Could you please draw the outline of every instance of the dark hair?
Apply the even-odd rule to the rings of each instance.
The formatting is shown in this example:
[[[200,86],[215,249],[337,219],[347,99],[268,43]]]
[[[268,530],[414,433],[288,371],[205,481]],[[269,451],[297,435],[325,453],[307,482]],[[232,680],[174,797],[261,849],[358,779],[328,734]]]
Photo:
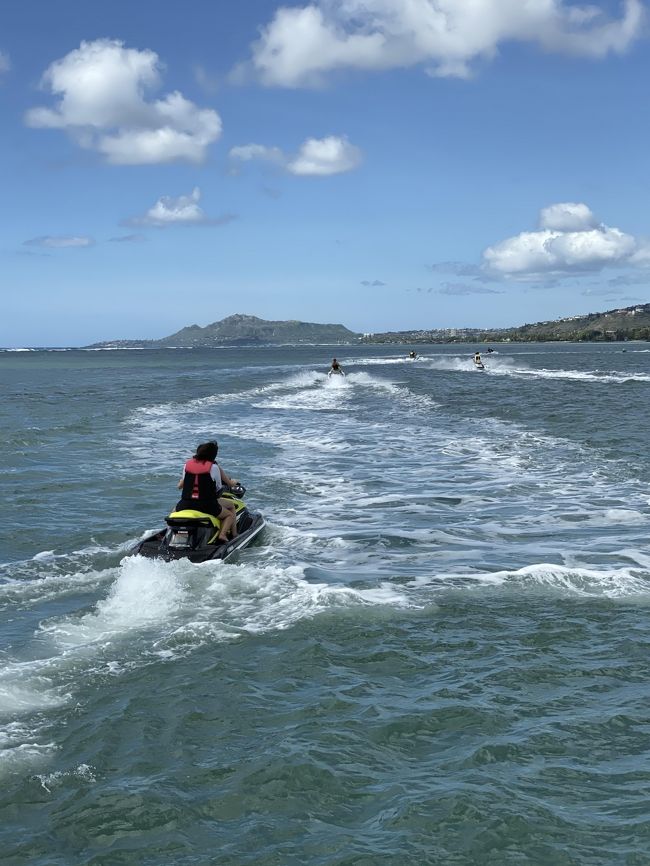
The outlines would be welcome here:
[[[218,443],[215,441],[200,444],[197,448],[194,458],[201,461],[207,461],[214,462],[218,452]]]

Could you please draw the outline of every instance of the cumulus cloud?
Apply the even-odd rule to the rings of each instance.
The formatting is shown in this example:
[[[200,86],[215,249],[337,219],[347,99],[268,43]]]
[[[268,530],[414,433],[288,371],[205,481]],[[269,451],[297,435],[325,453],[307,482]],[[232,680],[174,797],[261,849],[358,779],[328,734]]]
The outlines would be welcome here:
[[[183,160],[196,163],[204,160],[208,146],[220,137],[222,124],[219,115],[212,109],[201,109],[176,90],[159,99],[147,100],[145,94],[160,87],[161,65],[157,54],[152,51],[126,48],[121,41],[100,39],[93,42],[82,42],[80,47],[50,65],[43,76],[41,84],[57,98],[56,106],[33,108],[26,113],[25,120],[30,127],[62,129],[70,133],[80,146],[96,150],[112,164],[152,164]]]
[[[225,214],[216,218],[208,217],[199,204],[201,193],[199,188],[195,187],[190,194],[176,197],[168,196],[161,196],[156,202],[143,216],[134,217],[124,222],[128,225],[147,225],[159,228],[174,226],[223,225],[237,218],[235,214]]]
[[[22,242],[25,246],[40,247],[53,249],[64,248],[86,248],[94,245],[94,239],[88,236],[39,236]]]
[[[599,222],[587,206],[579,203],[560,203],[545,208],[540,212],[539,229],[522,233],[487,248],[482,255],[486,272],[505,277],[522,279],[552,274],[558,275],[600,270],[608,266],[639,265],[650,265],[650,246],[617,228],[609,227]]]
[[[309,139],[304,142],[295,158],[288,163],[287,168],[293,175],[328,175],[346,172],[355,169],[361,162],[361,151],[344,137],[330,136],[323,139]]]
[[[562,232],[580,231],[598,227],[598,221],[587,205],[580,203],[560,203],[543,208],[540,212],[539,228]]]
[[[362,150],[349,142],[345,136],[329,136],[321,139],[310,138],[304,141],[296,155],[287,155],[279,148],[256,144],[250,144],[232,148],[229,153],[231,159],[242,162],[261,160],[280,166],[290,173],[299,176],[323,176],[343,173],[353,170],[362,163]]]
[[[313,0],[306,5],[282,6],[252,46],[252,60],[235,70],[238,78],[250,72],[265,85],[291,87],[320,85],[330,72],[347,68],[374,71],[423,65],[430,75],[464,77],[471,75],[471,63],[478,59],[488,60],[495,56],[501,44],[511,41],[533,43],[547,51],[596,58],[625,51],[641,30],[644,11],[641,0],[621,0],[621,16],[613,19],[595,5],[577,6],[565,0],[391,0]]]
[[[382,287],[387,286],[385,282],[376,279],[372,281],[366,280],[361,280],[361,285],[368,287]]]

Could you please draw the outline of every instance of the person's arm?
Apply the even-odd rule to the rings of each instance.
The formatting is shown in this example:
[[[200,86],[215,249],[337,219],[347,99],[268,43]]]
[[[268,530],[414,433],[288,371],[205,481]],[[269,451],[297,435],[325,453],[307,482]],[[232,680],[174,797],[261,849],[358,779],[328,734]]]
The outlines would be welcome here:
[[[221,476],[222,483],[226,486],[231,487],[235,487],[239,485],[239,480],[234,478],[230,478],[227,474],[223,469],[224,468],[219,467]]]
[[[177,489],[182,489],[182,488],[184,484],[185,475],[185,471],[183,471],[183,473],[177,485]]]

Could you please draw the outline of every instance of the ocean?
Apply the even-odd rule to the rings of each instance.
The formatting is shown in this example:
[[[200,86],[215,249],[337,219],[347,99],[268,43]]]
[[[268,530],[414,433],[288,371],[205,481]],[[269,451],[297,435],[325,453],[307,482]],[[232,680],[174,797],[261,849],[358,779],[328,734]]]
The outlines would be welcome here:
[[[650,346],[644,343],[495,345],[481,372],[472,365],[473,345],[417,346],[418,360],[407,359],[409,346],[298,347],[106,351],[0,351],[0,476],[4,505],[0,527],[0,851],[3,864],[39,866],[202,864],[249,866],[503,866],[645,866],[650,863],[650,457],[647,446]],[[176,500],[181,467],[199,442],[218,438],[222,466],[247,486],[246,498],[269,522],[258,542],[227,563],[167,563],[125,556],[138,538],[159,527]],[[348,375],[330,380],[325,374],[334,353]]]

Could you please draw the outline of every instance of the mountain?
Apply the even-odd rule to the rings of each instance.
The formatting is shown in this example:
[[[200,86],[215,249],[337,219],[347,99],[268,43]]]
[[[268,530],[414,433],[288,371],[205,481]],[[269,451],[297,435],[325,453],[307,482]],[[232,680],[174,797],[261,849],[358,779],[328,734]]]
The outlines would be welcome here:
[[[634,306],[546,321],[509,328],[457,328],[423,329],[407,331],[364,334],[360,341],[366,343],[395,343],[399,344],[449,342],[481,342],[580,341],[616,341],[632,339],[650,340],[650,304],[638,304]]]
[[[116,340],[97,343],[84,348],[149,348],[182,347],[187,348],[221,346],[284,344],[325,344],[352,343],[357,341],[359,335],[339,324],[321,324],[296,321],[268,321],[252,316],[237,314],[203,327],[195,324],[187,326],[167,337],[157,340]]]
[[[116,340],[98,343],[84,348],[151,348],[174,347],[248,346],[282,344],[312,344],[391,343],[398,344],[452,342],[516,342],[565,340],[570,341],[608,341],[634,339],[650,340],[650,304],[638,304],[634,306],[508,328],[489,329],[471,328],[435,328],[359,335],[339,324],[320,324],[295,321],[268,321],[252,316],[237,314],[206,326],[190,325],[167,337],[157,340]]]

